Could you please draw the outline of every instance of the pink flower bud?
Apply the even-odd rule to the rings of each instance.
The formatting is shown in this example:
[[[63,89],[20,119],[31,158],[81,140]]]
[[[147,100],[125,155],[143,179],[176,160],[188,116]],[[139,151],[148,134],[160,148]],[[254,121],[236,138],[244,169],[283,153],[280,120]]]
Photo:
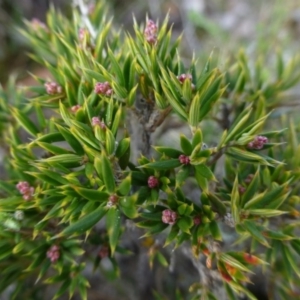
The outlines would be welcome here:
[[[268,143],[268,138],[264,136],[256,136],[253,141],[252,141],[247,144],[247,148],[250,149],[259,150],[263,148],[264,146],[264,144]]]
[[[45,88],[46,88],[46,92],[50,95],[52,95],[61,94],[62,92],[62,87],[55,82],[48,82],[44,84]]]
[[[247,185],[251,183],[254,177],[254,174],[249,174],[244,181]]]
[[[75,113],[81,108],[81,105],[78,104],[73,106],[72,105],[71,110],[74,114]]]
[[[110,250],[108,246],[102,246],[99,251],[98,254],[98,256],[102,259],[109,256],[110,252]]]
[[[181,154],[183,155],[180,155],[178,159],[179,159],[180,163],[183,164],[187,165],[190,164],[190,160],[188,156]]]
[[[187,80],[189,80],[191,83],[192,90],[193,88],[194,90],[195,86],[192,82],[192,75],[190,74],[182,74],[178,76],[177,77],[181,84],[182,84]]]
[[[195,216],[193,219],[194,226],[195,224],[196,226],[200,224],[201,224],[201,217],[199,216]]]
[[[246,188],[240,185],[238,186],[238,190],[240,194],[244,194],[246,190]]]
[[[157,187],[159,185],[159,181],[158,178],[157,178],[154,176],[150,176],[148,179],[148,187],[152,189]]]
[[[166,224],[172,225],[175,224],[175,223],[177,219],[177,213],[169,209],[167,209],[162,212],[162,222]]]
[[[31,199],[33,199],[32,198],[34,194],[34,187],[31,187],[28,182],[24,181],[20,181],[16,186],[16,187],[23,196],[23,199],[27,201]]]
[[[94,126],[99,125],[100,127],[101,122],[99,118],[100,117],[93,117],[92,120],[92,126]]]
[[[113,90],[108,82],[104,82],[104,83],[99,82],[97,83],[96,84],[94,88],[94,92],[97,94],[108,96],[111,96],[113,92]]]
[[[59,259],[60,255],[59,246],[55,245],[53,245],[47,252],[47,256],[50,260],[53,264],[54,263]]]

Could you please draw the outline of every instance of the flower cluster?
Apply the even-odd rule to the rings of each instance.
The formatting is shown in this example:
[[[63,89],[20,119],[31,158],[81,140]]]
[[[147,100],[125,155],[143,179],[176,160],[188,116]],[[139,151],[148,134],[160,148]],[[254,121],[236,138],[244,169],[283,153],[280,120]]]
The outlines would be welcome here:
[[[99,117],[93,117],[92,119],[92,123],[91,121],[93,127],[95,126],[99,126],[102,128],[100,129],[105,129],[106,127],[105,123],[103,122],[105,121],[100,121]]]
[[[155,44],[157,40],[157,27],[153,20],[148,20],[146,27],[144,31],[144,35],[146,39],[149,44]]]
[[[175,223],[177,219],[177,213],[169,209],[167,209],[162,212],[162,222],[166,224],[172,225],[175,224]]]
[[[255,139],[247,144],[247,148],[252,149],[259,150],[263,148],[264,144],[268,143],[268,138],[264,136],[256,136]]]
[[[113,90],[111,86],[108,82],[100,82],[96,83],[96,84],[94,88],[94,92],[97,94],[108,96],[111,96],[113,92]]]
[[[52,95],[58,94],[62,93],[62,87],[58,84],[55,82],[46,82],[44,85],[46,89],[47,94]]]
[[[54,263],[59,259],[60,256],[59,247],[60,246],[54,245],[53,245],[47,252],[47,256],[53,264]]]
[[[23,199],[27,201],[31,199],[34,194],[34,187],[30,186],[28,182],[24,181],[20,181],[16,186],[16,187],[23,196]]]
[[[152,189],[157,187],[159,185],[159,181],[158,178],[157,178],[154,176],[150,176],[148,179],[148,187]]]
[[[182,85],[186,80],[189,80],[191,83],[192,90],[193,88],[194,90],[195,86],[192,82],[192,75],[190,74],[182,74],[178,76],[177,77],[177,78]]]
[[[190,160],[188,156],[184,155],[180,155],[178,159],[179,159],[180,163],[183,164],[188,165],[190,162]]]

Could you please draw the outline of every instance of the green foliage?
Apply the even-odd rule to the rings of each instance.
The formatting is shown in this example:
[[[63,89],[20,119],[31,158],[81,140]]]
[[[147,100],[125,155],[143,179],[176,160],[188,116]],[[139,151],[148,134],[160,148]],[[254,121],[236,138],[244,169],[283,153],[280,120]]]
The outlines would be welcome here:
[[[192,60],[187,68],[178,51],[181,37],[174,41],[167,17],[153,35],[155,42],[148,42],[144,24],[140,26],[134,19],[134,35],[115,30],[106,17],[106,9],[100,2],[88,19],[75,10],[72,22],[52,8],[47,16],[47,27],[34,27],[29,21],[21,32],[30,42],[35,53],[30,56],[50,72],[54,91],[50,91],[44,78],[34,77],[39,85],[26,88],[22,93],[14,90],[12,82],[0,94],[0,125],[1,135],[9,150],[6,168],[8,178],[0,182],[0,227],[1,245],[0,264],[2,272],[0,292],[14,282],[20,292],[26,276],[32,276],[49,284],[62,284],[53,298],[57,299],[66,291],[71,298],[76,291],[86,300],[89,283],[82,273],[89,256],[84,254],[90,244],[95,248],[109,245],[106,255],[111,260],[117,277],[115,254],[126,255],[121,243],[126,227],[126,220],[133,220],[145,238],[159,234],[164,237],[164,246],[178,251],[185,243],[192,251],[194,261],[206,256],[207,269],[213,263],[230,299],[235,299],[234,292],[246,294],[250,299],[256,299],[245,286],[257,265],[269,270],[271,280],[278,282],[276,289],[285,298],[293,293],[293,287],[300,274],[297,258],[300,253],[300,243],[297,230],[299,214],[299,174],[300,159],[296,125],[291,121],[287,123],[272,111],[284,103],[284,92],[300,81],[300,60],[297,56],[289,62],[284,62],[282,54],[277,54],[277,75],[265,78],[266,71],[259,60],[254,66],[243,51],[238,54],[235,62],[222,70],[213,64],[211,55],[202,67]],[[136,162],[131,150],[136,149],[135,138],[129,130],[134,114],[144,136],[148,137],[171,116],[191,128],[191,136],[181,134],[178,148],[152,143],[155,153],[150,156],[150,144],[145,137],[146,148]],[[240,243],[238,251],[212,247],[212,243],[225,242],[224,228],[229,225],[237,235],[236,244]],[[155,260],[166,267],[169,261],[158,249],[151,245],[149,251],[149,262],[152,266]],[[194,286],[191,290],[207,299],[216,299],[210,286]],[[104,222],[105,237],[94,245],[91,241],[91,237]],[[204,129],[208,121],[216,122],[218,133]],[[186,189],[191,188],[200,192],[198,199],[193,199]],[[217,144],[212,147],[205,144],[210,135],[214,135]],[[139,93],[145,102],[143,110],[138,108]],[[25,190],[15,185],[26,182]],[[26,131],[26,139],[20,139],[20,133]],[[100,265],[98,255],[93,265]],[[276,122],[267,122],[276,118]]]

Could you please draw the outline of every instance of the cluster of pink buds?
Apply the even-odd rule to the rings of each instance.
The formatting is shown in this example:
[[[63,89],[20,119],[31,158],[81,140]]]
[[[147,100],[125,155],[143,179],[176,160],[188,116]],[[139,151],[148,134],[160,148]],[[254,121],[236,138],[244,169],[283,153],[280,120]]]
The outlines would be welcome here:
[[[177,77],[177,78],[182,85],[186,80],[189,80],[191,83],[192,90],[193,88],[194,90],[195,86],[192,82],[192,75],[190,74],[182,74],[178,76]]]
[[[159,181],[158,178],[157,178],[154,176],[150,176],[148,179],[148,187],[152,189],[157,187],[159,185]]]
[[[34,187],[30,186],[28,182],[24,181],[20,181],[16,186],[17,188],[23,196],[23,199],[27,201],[31,199],[33,197],[34,193]]]
[[[153,45],[154,44],[156,43],[157,39],[157,27],[153,20],[148,20],[146,27],[144,31],[144,35],[148,43]]]
[[[100,126],[101,129],[106,129],[106,126],[104,121],[102,121],[104,120],[100,121],[99,117],[94,117],[92,118],[92,122],[91,122],[93,127],[96,126]]]
[[[111,96],[113,92],[113,90],[111,86],[108,82],[100,82],[96,83],[96,84],[94,88],[94,92],[97,94],[108,96]]]
[[[248,143],[247,147],[250,149],[252,149],[259,150],[263,148],[264,144],[268,143],[268,138],[264,136],[256,136],[254,140]]]
[[[183,164],[187,165],[190,164],[190,158],[188,156],[181,154],[183,155],[180,155],[178,159],[179,159],[180,163]]]
[[[175,224],[175,223],[177,219],[177,213],[169,209],[167,209],[162,212],[162,222],[166,224],[172,225]]]
[[[31,21],[32,26],[34,29],[35,30],[43,29],[45,32],[49,32],[49,30],[45,23],[41,22],[39,19],[35,18],[34,17]]]
[[[60,257],[59,246],[55,245],[52,245],[50,249],[47,252],[47,256],[53,264],[54,263],[60,258],[58,257]]]
[[[202,223],[200,222],[202,221],[200,216],[195,216],[193,219],[194,226],[195,224],[196,226]]]
[[[81,108],[81,105],[78,104],[73,106],[72,105],[71,110],[74,114],[75,113]]]
[[[44,85],[46,89],[47,94],[52,95],[58,94],[62,93],[62,87],[58,84],[55,82],[46,82]]]

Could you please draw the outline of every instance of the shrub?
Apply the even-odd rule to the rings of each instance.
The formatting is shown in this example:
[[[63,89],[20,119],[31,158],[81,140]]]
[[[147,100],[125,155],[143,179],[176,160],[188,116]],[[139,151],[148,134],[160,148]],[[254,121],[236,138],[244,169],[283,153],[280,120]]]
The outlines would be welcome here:
[[[95,271],[101,264],[101,260],[108,259],[113,267],[113,278],[119,274],[118,263],[122,256],[132,256],[124,241],[132,234],[129,227],[141,228],[138,232],[143,238],[151,267],[157,261],[166,266],[170,263],[173,253],[183,253],[192,263],[199,273],[188,292],[188,287],[179,286],[175,294],[168,294],[168,298],[216,299],[215,281],[230,299],[236,299],[237,295],[245,295],[250,299],[257,299],[249,290],[252,274],[261,268],[268,279],[269,295],[278,294],[284,299],[297,293],[300,271],[297,259],[300,249],[297,227],[299,223],[299,156],[296,127],[292,121],[286,122],[280,107],[286,103],[285,92],[299,81],[299,56],[286,63],[279,52],[276,57],[276,71],[269,71],[258,60],[255,64],[240,50],[235,62],[221,70],[211,55],[203,66],[194,59],[186,66],[179,53],[181,38],[173,39],[167,16],[161,25],[149,19],[140,26],[134,19],[134,34],[115,29],[106,16],[105,5],[98,3],[91,14],[74,10],[72,22],[53,9],[49,12],[46,25],[36,21],[26,23],[26,29],[19,30],[31,43],[34,53],[29,56],[50,71],[50,80],[32,75],[39,84],[19,91],[11,83],[7,89],[1,91],[1,137],[8,151],[5,159],[6,177],[0,182],[1,292],[13,283],[14,289],[11,297],[17,300],[25,289],[37,290],[44,283],[55,285],[55,299],[67,292],[71,298],[78,290],[82,299],[87,299],[88,282],[85,269],[92,261]],[[167,128],[176,123],[189,129],[186,134],[178,134],[178,143],[170,146],[157,133],[162,124]],[[158,292],[154,292],[157,299],[162,299]]]

